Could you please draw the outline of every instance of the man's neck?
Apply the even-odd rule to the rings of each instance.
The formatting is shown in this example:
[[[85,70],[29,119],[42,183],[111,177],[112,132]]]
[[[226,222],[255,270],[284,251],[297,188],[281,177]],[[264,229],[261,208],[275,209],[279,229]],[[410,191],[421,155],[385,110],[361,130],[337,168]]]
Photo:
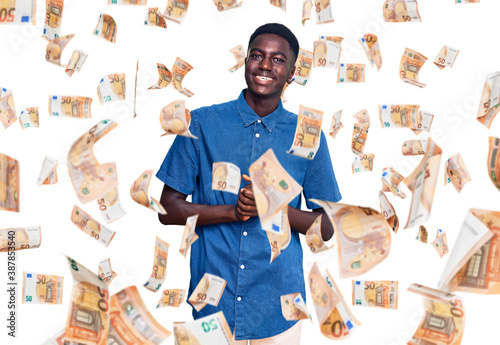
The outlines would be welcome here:
[[[245,93],[245,100],[247,103],[258,116],[262,118],[270,114],[278,108],[280,101],[280,97],[263,98],[253,94],[246,90]]]

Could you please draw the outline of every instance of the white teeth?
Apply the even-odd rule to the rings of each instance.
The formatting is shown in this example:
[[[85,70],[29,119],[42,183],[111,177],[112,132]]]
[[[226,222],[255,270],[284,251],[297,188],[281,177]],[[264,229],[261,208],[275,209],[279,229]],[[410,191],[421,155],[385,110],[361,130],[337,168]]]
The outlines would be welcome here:
[[[265,81],[272,80],[272,78],[265,77],[261,76],[257,76],[258,79],[262,81]]]

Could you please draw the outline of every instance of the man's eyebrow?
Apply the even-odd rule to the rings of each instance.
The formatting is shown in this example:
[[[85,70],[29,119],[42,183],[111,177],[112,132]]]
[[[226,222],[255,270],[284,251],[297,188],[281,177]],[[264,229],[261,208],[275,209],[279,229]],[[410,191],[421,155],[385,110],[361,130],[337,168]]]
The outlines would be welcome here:
[[[287,55],[284,53],[280,51],[274,51],[269,53],[276,55],[281,55],[286,59],[288,59]],[[259,48],[255,47],[251,49],[250,52],[254,51],[258,51],[259,52],[264,53],[264,50],[263,50]]]

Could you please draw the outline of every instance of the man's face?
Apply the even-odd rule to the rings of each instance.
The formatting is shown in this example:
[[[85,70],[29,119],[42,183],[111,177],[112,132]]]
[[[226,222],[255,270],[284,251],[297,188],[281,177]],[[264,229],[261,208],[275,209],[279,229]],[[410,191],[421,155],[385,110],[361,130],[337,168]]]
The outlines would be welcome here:
[[[280,97],[283,88],[287,80],[291,80],[295,69],[293,58],[293,53],[290,48],[288,41],[281,37],[273,34],[263,34],[256,37],[250,46],[245,65],[245,78],[249,91],[254,94],[265,98]]]

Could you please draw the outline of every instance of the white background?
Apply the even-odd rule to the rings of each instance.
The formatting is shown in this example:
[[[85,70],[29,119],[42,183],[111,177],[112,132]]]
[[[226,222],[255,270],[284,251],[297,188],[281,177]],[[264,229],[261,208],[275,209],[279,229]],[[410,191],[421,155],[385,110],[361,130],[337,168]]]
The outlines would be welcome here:
[[[500,120],[496,120],[489,131],[475,119],[486,74],[499,70],[497,43],[499,3],[493,0],[483,0],[481,4],[455,5],[453,0],[419,0],[420,23],[384,23],[382,15],[383,0],[333,0],[334,23],[316,25],[314,15],[303,27],[301,23],[302,1],[288,0],[286,13],[270,5],[267,0],[245,0],[242,7],[219,14],[211,0],[192,0],[184,24],[167,22],[167,29],[143,26],[148,7],[166,8],[166,0],[148,0],[148,6],[107,6],[107,0],[76,1],[66,0],[61,34],[76,33],[62,55],[62,63],[67,63],[73,50],[82,49],[89,55],[81,71],[68,78],[63,69],[45,61],[46,41],[41,38],[46,2],[38,0],[37,26],[0,26],[0,86],[13,89],[17,115],[26,107],[39,106],[41,128],[22,130],[18,122],[6,130],[0,129],[0,152],[19,160],[21,176],[21,213],[0,211],[0,228],[40,225],[42,229],[41,248],[18,252],[18,277],[25,271],[64,275],[65,283],[62,305],[21,305],[19,296],[18,339],[6,337],[7,298],[6,289],[6,253],[0,265],[0,344],[40,344],[65,326],[73,280],[62,253],[67,254],[97,273],[99,260],[109,257],[118,276],[110,286],[112,294],[129,285],[137,285],[146,305],[161,324],[172,331],[172,321],[192,321],[190,305],[154,310],[161,295],[142,288],[151,272],[155,237],[159,236],[170,244],[167,279],[161,288],[188,288],[189,261],[178,253],[183,226],[161,226],[155,213],[133,202],[128,191],[134,180],[146,169],[158,169],[174,137],[164,136],[159,121],[160,108],[177,99],[185,99],[188,109],[235,99],[245,86],[243,68],[231,74],[227,70],[236,63],[228,50],[239,44],[247,48],[249,36],[261,24],[274,21],[284,23],[296,34],[302,47],[310,51],[319,34],[344,37],[342,62],[366,63],[366,82],[362,84],[336,84],[336,70],[314,68],[309,84],[303,87],[293,83],[286,92],[286,109],[297,113],[300,104],[325,111],[323,130],[327,133],[333,112],[342,108],[343,127],[335,139],[327,138],[335,172],[345,203],[379,208],[378,196],[382,168],[392,166],[405,177],[417,166],[421,157],[402,157],[401,146],[404,140],[431,136],[444,151],[431,217],[425,224],[433,241],[437,227],[446,230],[451,249],[469,207],[499,210],[499,193],[487,175],[488,136],[500,137]],[[351,306],[351,279],[339,279],[336,249],[314,256],[304,243],[304,268],[306,275],[315,260],[330,271],[352,311],[363,325],[344,344],[405,345],[421,321],[423,297],[407,292],[407,287],[413,282],[435,287],[448,257],[441,259],[431,246],[416,241],[417,227],[404,230],[412,194],[403,187],[408,196],[404,201],[389,195],[401,221],[400,231],[393,235],[391,252],[385,261],[359,278],[400,281],[398,311]],[[67,172],[66,160],[70,144],[99,121],[108,117],[120,124],[95,146],[95,154],[100,163],[117,162],[120,199],[129,214],[108,226],[117,233],[107,250],[70,223],[71,208],[76,204],[102,222],[96,202],[79,205]],[[499,314],[500,297],[461,293],[468,318],[462,344],[492,344],[498,342]],[[378,104],[417,104],[436,115],[430,132],[416,136],[408,129],[382,129],[378,117]],[[350,148],[354,114],[365,107],[371,116],[371,125],[365,152],[376,154],[373,172],[352,175],[350,167],[355,157]],[[92,119],[53,118],[48,115],[48,95],[77,95],[93,97]],[[184,86],[194,92],[194,97],[188,98],[175,91],[172,86],[162,90],[146,90],[157,81],[156,62],[164,63],[170,70],[177,55],[195,67],[184,79]],[[101,106],[96,91],[99,80],[106,74],[126,72],[127,101]],[[406,46],[429,58],[420,73],[420,80],[429,86],[423,89],[401,82],[398,76],[400,59]],[[473,180],[458,194],[452,186],[443,187],[443,162],[457,152],[461,153]],[[383,61],[380,72],[371,67],[357,39],[367,32],[378,34]],[[116,19],[118,30],[115,45],[92,35],[100,13],[110,14]],[[59,181],[56,185],[37,187],[35,183],[46,154],[59,161]],[[329,344],[330,340],[321,335],[312,302],[307,303],[314,322],[304,321],[302,344]],[[444,44],[460,49],[455,65],[441,71],[432,62]],[[140,62],[137,93],[137,118],[133,118],[133,87],[137,58]],[[163,184],[153,177],[149,194],[159,199]],[[173,335],[163,343],[174,344]]]

